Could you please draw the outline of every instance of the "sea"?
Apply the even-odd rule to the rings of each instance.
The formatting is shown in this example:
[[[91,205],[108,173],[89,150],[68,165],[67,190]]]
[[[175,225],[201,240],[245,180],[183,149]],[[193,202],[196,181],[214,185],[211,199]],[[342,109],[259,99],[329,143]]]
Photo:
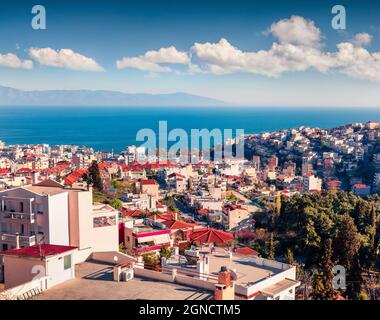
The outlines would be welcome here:
[[[183,129],[190,135],[191,129],[232,129],[234,133],[238,129],[243,129],[245,133],[255,133],[306,126],[325,128],[330,128],[356,122],[380,121],[380,108],[358,108],[264,107],[226,107],[220,108],[206,107],[202,108],[178,107],[74,107],[58,107],[14,106],[10,107],[2,106],[0,110],[0,139],[7,144],[67,144],[92,147],[97,151],[109,151],[120,152],[130,145],[142,145],[136,139],[137,132],[142,129],[150,129],[157,133],[159,126],[159,121],[167,121],[168,130],[179,128]]]

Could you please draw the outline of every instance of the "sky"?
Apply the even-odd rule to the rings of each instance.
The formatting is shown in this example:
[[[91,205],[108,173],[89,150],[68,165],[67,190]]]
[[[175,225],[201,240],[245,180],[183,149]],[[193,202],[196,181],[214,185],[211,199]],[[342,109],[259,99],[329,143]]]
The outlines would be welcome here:
[[[184,92],[222,100],[232,104],[252,106],[380,107],[380,1],[363,0],[322,0],[268,0],[264,1],[244,0],[159,0],[116,1],[112,0],[8,1],[1,1],[0,18],[0,85],[26,90],[69,89],[113,90],[131,93],[161,93]],[[46,8],[46,30],[34,30],[31,25],[33,15],[30,10],[36,3]],[[335,30],[331,23],[335,15],[330,12],[335,4],[344,5],[346,12],[346,30]]]

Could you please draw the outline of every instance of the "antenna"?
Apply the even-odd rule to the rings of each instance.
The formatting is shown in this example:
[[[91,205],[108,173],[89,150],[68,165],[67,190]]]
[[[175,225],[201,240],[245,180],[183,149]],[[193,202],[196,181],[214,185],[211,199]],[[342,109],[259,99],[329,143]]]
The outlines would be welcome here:
[[[41,243],[44,241],[45,237],[44,235],[43,237],[40,237],[42,238],[38,241],[39,249],[39,253],[41,260],[42,258],[42,252]]]

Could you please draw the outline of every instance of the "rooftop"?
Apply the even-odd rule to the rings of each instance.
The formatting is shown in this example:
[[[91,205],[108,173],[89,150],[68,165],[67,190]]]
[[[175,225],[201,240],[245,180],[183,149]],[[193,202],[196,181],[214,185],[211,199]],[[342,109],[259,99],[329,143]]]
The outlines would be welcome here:
[[[5,255],[9,255],[29,257],[41,257],[45,258],[47,257],[56,255],[71,251],[77,249],[77,247],[69,246],[56,245],[46,244],[43,244],[39,245],[35,245],[18,249],[13,249],[1,252],[0,253],[1,254]]]
[[[290,268],[292,266],[275,261],[261,258],[254,255],[245,255],[234,253],[233,252],[231,260],[228,252],[222,248],[216,247],[214,253],[210,253],[209,247],[199,248],[201,253],[207,254],[209,258],[209,271],[211,275],[217,276],[221,266],[225,266],[231,270],[235,270],[237,277],[236,284],[244,287],[248,287],[274,275],[278,274]],[[174,257],[169,261],[169,265],[175,267],[178,263],[178,259]],[[196,265],[183,265],[182,263],[181,267],[184,268],[196,270]]]
[[[139,278],[135,278],[127,282],[118,282],[112,281],[113,277],[112,265],[97,263],[91,261],[76,265],[76,279],[71,280],[50,289],[35,297],[35,299],[40,300],[138,300],[208,300],[212,298],[212,293],[176,284]]]

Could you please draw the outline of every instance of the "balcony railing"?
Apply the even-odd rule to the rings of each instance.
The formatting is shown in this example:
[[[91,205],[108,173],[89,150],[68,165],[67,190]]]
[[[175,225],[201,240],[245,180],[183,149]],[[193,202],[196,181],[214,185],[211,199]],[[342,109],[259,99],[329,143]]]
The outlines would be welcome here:
[[[36,214],[34,213],[17,212],[9,211],[2,211],[4,212],[0,212],[0,217],[7,219],[23,221],[33,223],[35,222],[35,218]]]
[[[169,247],[170,247],[170,243],[165,243],[167,244],[153,245],[139,245],[136,247],[134,249],[136,253],[143,253],[151,251],[160,250],[162,246]]]
[[[31,246],[36,244],[36,237],[35,235],[29,236],[19,235],[19,245],[22,246]],[[0,233],[0,239],[3,243],[4,242],[11,244],[15,246],[16,244],[16,234]]]

